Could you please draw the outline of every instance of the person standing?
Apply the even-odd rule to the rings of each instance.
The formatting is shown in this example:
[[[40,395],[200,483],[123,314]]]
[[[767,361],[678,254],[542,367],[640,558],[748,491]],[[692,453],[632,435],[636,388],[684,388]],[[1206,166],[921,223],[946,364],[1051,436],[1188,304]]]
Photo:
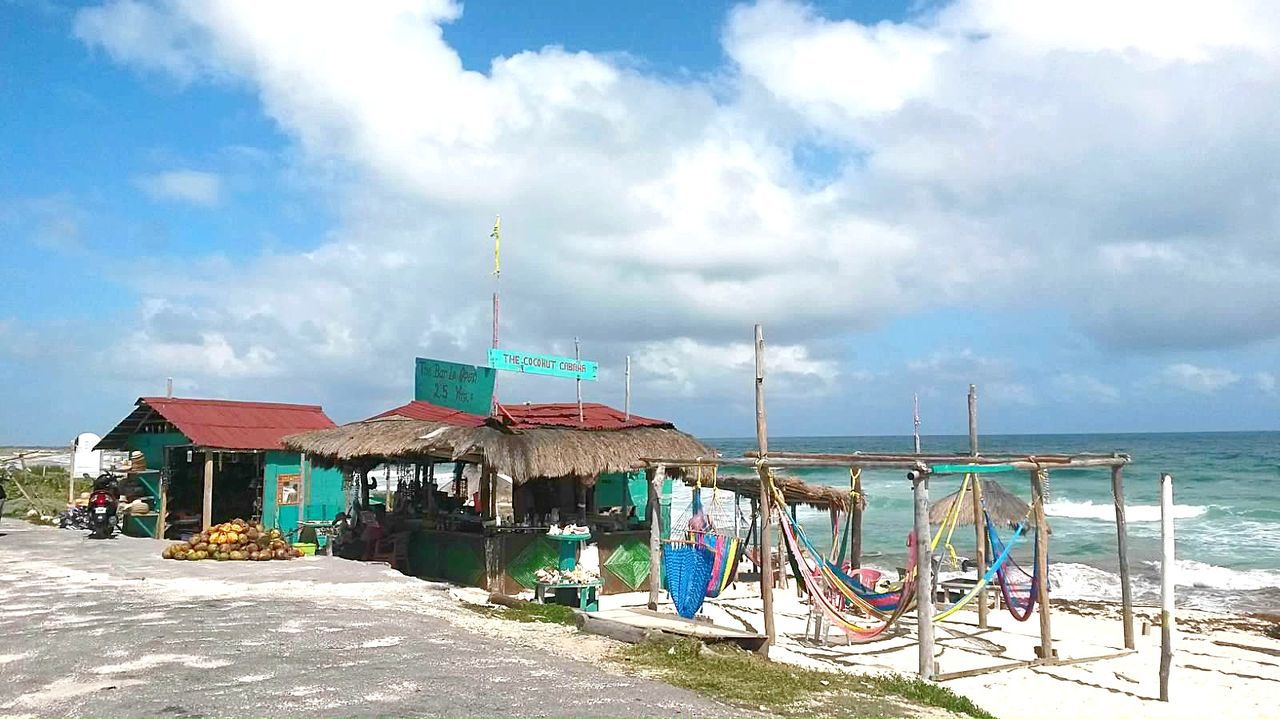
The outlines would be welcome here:
[[[0,521],[2,521],[5,503],[7,496],[6,491],[4,486],[6,475],[3,471],[0,471]]]

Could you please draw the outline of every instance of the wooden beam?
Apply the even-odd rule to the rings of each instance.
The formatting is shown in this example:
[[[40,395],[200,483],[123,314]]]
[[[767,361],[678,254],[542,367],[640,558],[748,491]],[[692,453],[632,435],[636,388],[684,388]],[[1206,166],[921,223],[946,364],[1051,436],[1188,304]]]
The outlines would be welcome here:
[[[771,502],[770,492],[771,482],[767,466],[760,464],[757,468],[761,485],[761,514],[760,547],[760,587],[766,640],[761,652],[767,657],[769,648],[776,642],[773,608],[773,579],[771,532]],[[758,324],[754,326],[755,367],[756,371],[755,385],[756,427],[758,450],[760,457],[768,457],[768,438],[764,396],[764,344],[762,326]]]
[[[977,676],[989,673],[1029,667],[1040,664],[1040,660],[1021,660],[995,665],[939,674],[935,677],[935,681],[942,682],[962,678]]]
[[[934,663],[933,603],[932,588],[933,580],[929,515],[928,475],[924,473],[911,473],[913,488],[917,575],[916,596],[917,603],[916,614],[918,633],[918,673],[923,680],[932,680],[936,673]]]
[[[1127,548],[1127,525],[1122,472],[1122,467],[1112,467],[1112,489],[1116,520],[1117,544],[1121,590],[1124,645],[1128,650],[1136,647],[1133,624],[1133,604]]]
[[[1033,470],[1030,474],[1033,499],[1033,509],[1036,525],[1036,562],[1035,573],[1037,578],[1036,587],[1041,640],[1038,654],[1043,661],[1053,659],[1051,624],[1050,620],[1051,610],[1048,588],[1049,581],[1048,558],[1048,529],[1045,517],[1044,470]]]
[[[1056,469],[1089,468],[1123,466],[1131,461],[1126,457],[1078,457],[1057,461],[1048,461],[1036,455],[1034,460],[1023,455],[1016,459],[999,459],[990,455],[979,456],[975,461],[967,455],[943,457],[904,455],[900,457],[885,457],[869,458],[857,455],[833,455],[805,457],[787,456],[780,452],[767,458],[764,463],[772,467],[827,467],[877,469],[929,470],[931,464],[971,463],[981,465],[1008,465],[1017,470],[1028,471],[1043,467]],[[670,467],[731,466],[755,468],[760,461],[755,457],[748,456],[740,458],[710,458],[650,457],[640,458],[634,466],[641,468],[661,463]]]
[[[662,581],[660,484],[665,476],[665,467],[660,464],[655,468],[647,470],[648,498],[648,512],[650,520],[649,554],[650,562],[648,608],[656,611],[659,599]]]
[[[982,475],[970,475],[972,483],[972,510],[975,534],[975,552],[976,574],[979,579],[986,574],[986,552],[987,538],[982,503]],[[970,454],[975,459],[978,455],[977,394],[976,385],[970,383],[968,397],[968,419]],[[984,629],[988,627],[988,596],[987,589],[984,585],[977,594],[979,627]]]
[[[204,530],[210,529],[212,522],[212,515],[214,470],[213,453],[206,449],[204,453],[204,477],[202,511],[202,525]]]
[[[1175,560],[1175,538],[1174,533],[1172,476],[1164,472],[1160,478],[1161,531],[1161,651],[1159,675],[1159,700],[1167,703],[1170,699],[1169,686],[1176,627],[1174,586]]]

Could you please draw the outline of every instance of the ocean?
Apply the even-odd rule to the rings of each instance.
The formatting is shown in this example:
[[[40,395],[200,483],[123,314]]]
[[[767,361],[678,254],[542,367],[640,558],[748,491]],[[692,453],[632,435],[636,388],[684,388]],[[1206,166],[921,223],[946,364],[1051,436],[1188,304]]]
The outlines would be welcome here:
[[[1176,589],[1179,606],[1215,611],[1280,613],[1280,432],[1221,433],[981,435],[979,448],[985,452],[1044,453],[1122,452],[1133,458],[1124,471],[1129,540],[1129,559],[1136,603],[1158,604],[1160,528],[1159,478],[1162,471],[1173,475],[1176,543]],[[1108,468],[1050,471],[1046,510],[1052,530],[1050,542],[1051,592],[1057,598],[1119,600],[1114,512]],[[862,477],[868,503],[863,526],[864,565],[888,570],[903,564],[906,536],[912,526],[912,489],[902,470],[865,470]],[[771,450],[836,453],[858,451],[911,452],[912,437],[770,437]],[[849,471],[836,468],[786,469],[806,482],[849,488]],[[830,519],[826,512],[800,507],[798,517],[817,544],[830,546]],[[924,436],[923,452],[968,452],[967,436]],[[726,456],[737,456],[756,447],[754,438],[704,439]],[[1022,473],[987,475],[1026,500],[1030,497],[1029,477]],[[930,481],[931,502],[959,489],[962,477],[938,477]],[[960,527],[952,541],[959,556],[973,556],[973,527]],[[1030,542],[1023,542],[1013,556],[1023,567],[1031,567]],[[723,522],[734,513],[732,502],[721,501],[712,516]],[[673,498],[673,517],[679,517],[688,496],[683,490]],[[742,475],[742,468],[724,468],[726,474]]]

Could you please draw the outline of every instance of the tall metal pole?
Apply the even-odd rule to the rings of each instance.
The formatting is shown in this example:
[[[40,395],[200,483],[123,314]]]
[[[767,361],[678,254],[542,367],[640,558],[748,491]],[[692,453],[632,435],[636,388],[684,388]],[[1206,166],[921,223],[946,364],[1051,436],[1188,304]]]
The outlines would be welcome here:
[[[584,418],[582,402],[581,377],[575,378],[576,390],[576,396],[579,419],[580,424],[584,423]],[[578,337],[574,337],[575,361],[580,362],[580,342]]]
[[[969,475],[972,486],[972,508],[975,531],[975,548],[976,575],[979,580],[986,574],[986,549],[987,541],[982,499],[982,474]],[[968,410],[970,453],[972,457],[978,457],[977,402],[976,385],[970,384],[968,396]],[[977,595],[978,607],[979,627],[984,629],[988,627],[988,589],[984,586]]]
[[[921,425],[919,411],[918,394],[913,394],[913,438],[914,454],[921,454],[921,442],[920,429]]]
[[[631,409],[631,358],[628,354],[626,357],[625,379],[624,402],[624,412],[626,421],[630,419]]]
[[[1174,587],[1175,563],[1175,542],[1173,512],[1173,492],[1171,475],[1163,473],[1160,478],[1161,530],[1161,631],[1162,639],[1159,678],[1160,683],[1159,700],[1169,702],[1169,683],[1176,627]]]
[[[771,509],[770,482],[767,465],[768,440],[764,396],[764,343],[761,325],[756,324],[754,330],[755,360],[756,375],[755,380],[756,421],[758,450],[761,461],[757,466],[761,484],[760,501],[761,526],[759,548],[761,593],[766,641],[762,649],[767,657],[768,649],[776,640],[773,609],[773,585],[771,527]]]

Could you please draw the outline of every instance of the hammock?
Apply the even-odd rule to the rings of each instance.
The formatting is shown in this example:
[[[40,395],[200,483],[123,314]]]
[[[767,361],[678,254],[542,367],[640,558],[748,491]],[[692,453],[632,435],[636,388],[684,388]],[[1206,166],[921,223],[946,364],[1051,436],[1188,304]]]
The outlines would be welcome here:
[[[746,545],[737,537],[718,532],[712,517],[705,512],[701,497],[701,487],[699,483],[693,490],[691,506],[692,515],[687,524],[688,541],[706,550],[712,555],[711,573],[708,580],[706,596],[710,598],[717,598],[722,591],[736,580],[738,567]]]
[[[792,546],[793,557],[800,556],[794,545],[802,543],[818,564],[818,573],[826,577],[831,585],[857,607],[870,615],[887,619],[901,615],[911,604],[916,570],[915,561],[915,535],[910,536],[909,545],[912,549],[909,554],[906,577],[898,590],[879,594],[868,593],[858,580],[850,576],[839,567],[824,559],[804,534],[803,528],[783,511],[778,511],[786,535],[797,540]],[[1020,523],[1012,539],[973,588],[950,607],[935,615],[933,621],[937,622],[946,619],[973,601],[982,590],[1001,570],[1008,559],[1013,547],[1021,537],[1025,529],[1025,523]],[[820,591],[815,592],[806,580],[812,598],[825,600]]]
[[[839,579],[832,579],[829,562],[821,560],[822,554],[801,552],[799,546],[802,541],[811,548],[803,534],[803,529],[789,517],[785,511],[779,511],[780,525],[789,550],[792,556],[804,569],[799,575],[813,601],[830,620],[846,634],[851,642],[865,642],[876,638],[896,622],[908,609],[910,602],[899,602],[895,609],[877,625],[865,626],[855,623],[849,619],[834,605],[818,582],[824,577],[828,584],[870,614],[879,617],[881,613],[860,600],[857,594],[848,591],[848,586]],[[912,547],[909,557],[908,580],[904,582],[904,591],[910,596],[914,573],[914,534],[908,542]],[[824,561],[822,566],[811,562],[814,558]]]
[[[1029,574],[1010,558],[996,575],[1007,610],[1018,621],[1026,621],[1031,615],[1036,602],[1038,578],[1034,573],[1039,568],[1039,547],[1037,541],[1033,563],[1033,573]],[[999,537],[989,516],[986,517],[988,539],[994,551],[998,553],[1005,551],[1005,545]]]
[[[701,608],[707,595],[707,589],[712,573],[713,557],[710,551],[692,543],[669,541],[662,545],[662,557],[665,586],[679,615],[691,620]]]

